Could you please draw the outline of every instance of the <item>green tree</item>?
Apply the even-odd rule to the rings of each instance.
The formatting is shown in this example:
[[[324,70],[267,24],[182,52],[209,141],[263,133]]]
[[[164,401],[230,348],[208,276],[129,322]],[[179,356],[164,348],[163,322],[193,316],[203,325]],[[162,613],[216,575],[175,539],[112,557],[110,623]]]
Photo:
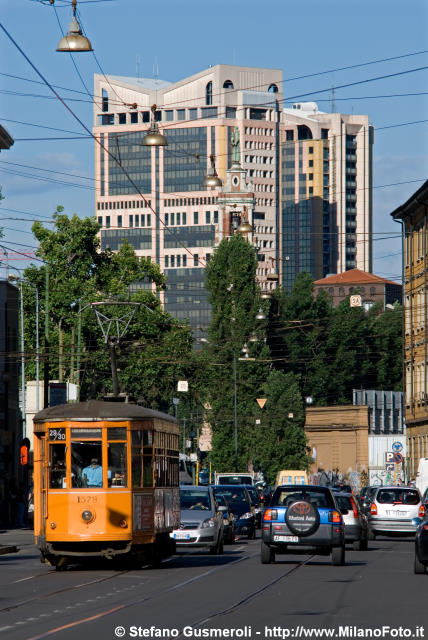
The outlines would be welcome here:
[[[259,412],[261,425],[257,427],[257,464],[262,470],[268,484],[274,484],[277,473],[282,469],[297,469],[308,470],[310,463],[310,458],[308,454],[307,441],[304,429],[305,421],[305,409],[297,379],[293,374],[272,370],[269,374],[264,387],[265,406]]]

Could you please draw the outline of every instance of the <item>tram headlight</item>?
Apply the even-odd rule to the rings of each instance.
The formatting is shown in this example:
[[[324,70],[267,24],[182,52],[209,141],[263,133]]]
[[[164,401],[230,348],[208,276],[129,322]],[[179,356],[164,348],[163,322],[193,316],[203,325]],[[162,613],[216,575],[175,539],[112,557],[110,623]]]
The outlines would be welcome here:
[[[56,528],[56,524],[55,522],[51,522],[50,525],[51,529],[55,529]]]
[[[119,523],[119,526],[122,528],[126,528],[128,527],[128,523],[127,523],[126,519],[122,519]]]
[[[93,513],[89,510],[86,510],[82,512],[81,516],[83,520],[87,523],[91,522],[94,518],[94,517]]]

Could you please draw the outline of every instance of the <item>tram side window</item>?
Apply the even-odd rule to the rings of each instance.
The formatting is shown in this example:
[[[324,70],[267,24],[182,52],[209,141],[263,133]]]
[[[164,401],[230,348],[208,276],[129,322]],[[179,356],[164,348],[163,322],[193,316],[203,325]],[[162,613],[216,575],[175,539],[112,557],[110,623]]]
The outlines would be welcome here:
[[[132,441],[131,456],[131,465],[132,483],[132,487],[138,488],[143,486],[142,473],[142,431],[132,431],[131,434]]]
[[[126,443],[121,443],[117,442],[108,444],[108,485],[112,487],[123,487],[127,486],[127,462]]]
[[[87,487],[102,487],[102,452],[101,441],[72,441],[71,446],[71,457],[72,487],[76,488]]]
[[[66,488],[66,477],[65,454],[65,443],[50,444],[49,487],[57,489]]]

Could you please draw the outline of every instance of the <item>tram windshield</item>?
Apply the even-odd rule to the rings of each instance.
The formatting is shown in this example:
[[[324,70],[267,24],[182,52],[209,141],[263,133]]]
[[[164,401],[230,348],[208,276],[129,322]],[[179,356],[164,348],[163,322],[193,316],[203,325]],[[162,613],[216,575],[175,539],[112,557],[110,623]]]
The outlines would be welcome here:
[[[71,475],[73,488],[81,488],[86,487],[91,488],[102,487],[102,448],[101,441],[72,441],[71,446]]]

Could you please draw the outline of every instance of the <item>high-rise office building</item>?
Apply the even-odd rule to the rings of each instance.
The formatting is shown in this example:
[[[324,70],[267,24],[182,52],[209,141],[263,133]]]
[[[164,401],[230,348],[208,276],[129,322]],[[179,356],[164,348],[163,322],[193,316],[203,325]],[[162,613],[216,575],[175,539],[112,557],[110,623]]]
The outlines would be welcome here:
[[[294,109],[283,109],[283,76],[281,70],[218,65],[175,83],[168,83],[160,80],[96,75],[94,86],[94,133],[100,144],[95,144],[96,188],[96,214],[101,226],[101,244],[116,251],[125,239],[134,247],[138,255],[150,256],[166,274],[168,287],[164,298],[165,308],[175,316],[189,319],[193,327],[207,327],[210,311],[204,284],[204,267],[222,238],[233,233],[238,225],[246,221],[253,226],[246,238],[256,246],[258,253],[257,275],[262,289],[291,285],[297,273],[306,269],[316,278],[357,266],[367,271],[371,269],[371,203],[370,199],[371,159],[371,139],[367,116],[346,116],[320,113],[313,103],[296,105]],[[152,118],[168,141],[168,146],[150,147],[141,145]],[[212,189],[202,185],[213,164],[224,185]]]

